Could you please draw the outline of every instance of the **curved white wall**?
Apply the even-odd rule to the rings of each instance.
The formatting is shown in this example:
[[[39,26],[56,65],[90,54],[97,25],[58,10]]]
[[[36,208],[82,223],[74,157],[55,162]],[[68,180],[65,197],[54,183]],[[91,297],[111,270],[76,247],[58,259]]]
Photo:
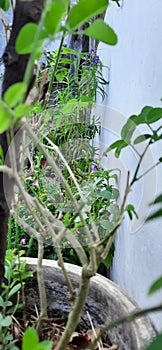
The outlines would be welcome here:
[[[110,83],[108,89],[108,96],[106,100],[106,105],[118,111],[111,113],[111,109],[105,109],[105,113],[101,113],[103,119],[102,124],[103,128],[99,140],[102,150],[108,142],[107,130],[115,128],[113,136],[115,140],[118,131],[119,125],[124,121],[126,117],[139,112],[143,106],[147,105],[158,106],[162,107],[162,103],[160,100],[162,96],[162,23],[161,18],[162,8],[162,4],[161,0],[142,0],[144,1],[135,0],[129,1],[123,0],[121,9],[114,3],[110,3],[106,17],[107,22],[113,27],[118,36],[118,44],[114,47],[108,47],[103,44],[99,44],[99,54],[103,61],[109,68],[109,75]],[[112,271],[112,278],[122,286],[130,295],[134,297],[141,307],[154,305],[162,300],[162,293],[157,293],[152,297],[147,297],[147,291],[151,283],[162,274],[162,219],[146,224],[136,223],[133,229],[127,220],[126,220],[116,239],[116,248]],[[143,182],[135,186],[134,191],[130,199],[131,202],[135,202],[141,219],[147,215],[148,211],[148,204],[157,193],[157,189],[162,192],[160,175],[162,169],[160,168],[147,176]],[[121,161],[125,168],[133,170],[135,163],[132,154],[123,153]],[[162,144],[159,144],[147,158],[145,164],[146,169],[152,160],[151,157],[162,156]],[[162,330],[162,312],[151,316],[157,328]],[[109,158],[104,159],[104,166],[109,166]],[[125,184],[121,185],[124,189]]]

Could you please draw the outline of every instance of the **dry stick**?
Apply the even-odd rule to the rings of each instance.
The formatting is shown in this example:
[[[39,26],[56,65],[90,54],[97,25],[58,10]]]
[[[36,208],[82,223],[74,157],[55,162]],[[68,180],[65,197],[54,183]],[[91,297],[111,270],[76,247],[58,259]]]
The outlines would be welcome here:
[[[96,340],[97,338],[97,336],[96,331],[93,324],[92,320],[88,311],[87,310],[87,314],[92,330],[95,337]],[[97,343],[98,349],[101,350],[103,349],[103,346],[101,338],[97,341]]]
[[[141,310],[133,312],[127,316],[125,316],[121,318],[110,323],[103,328],[100,332],[100,333],[93,343],[91,347],[90,345],[90,350],[94,350],[96,348],[97,342],[99,339],[103,337],[105,333],[121,324],[126,323],[132,322],[133,321],[137,318],[147,315],[149,313],[162,311],[162,304],[160,304],[154,307],[148,308]]]

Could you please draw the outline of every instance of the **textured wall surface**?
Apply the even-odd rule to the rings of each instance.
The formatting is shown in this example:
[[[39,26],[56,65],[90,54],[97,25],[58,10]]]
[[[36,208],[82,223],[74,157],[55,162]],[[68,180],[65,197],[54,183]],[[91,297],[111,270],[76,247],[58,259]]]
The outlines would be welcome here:
[[[123,0],[121,8],[118,8],[115,3],[111,3],[108,9],[106,17],[107,22],[114,28],[118,36],[118,44],[114,47],[108,47],[101,43],[99,47],[99,53],[104,63],[108,68],[110,83],[107,91],[106,106],[98,106],[98,112],[101,116],[102,124],[101,134],[97,141],[100,145],[102,151],[106,148],[107,144],[118,138],[121,126],[128,116],[139,112],[143,106],[148,105],[162,107],[162,103],[160,100],[162,96],[162,25],[161,21],[162,5],[161,0],[152,1],[148,0],[139,1],[135,0],[129,1]],[[157,293],[152,297],[147,297],[147,291],[152,282],[162,274],[162,220],[144,224],[144,220],[149,213],[149,204],[154,197],[161,189],[161,168],[151,173],[142,181],[136,185],[129,199],[129,202],[135,203],[140,219],[133,224],[126,220],[116,238],[116,247],[114,260],[112,270],[112,278],[138,302],[141,307],[147,307],[154,305],[162,300],[162,293]],[[136,163],[136,159],[133,153],[127,151],[122,154],[120,162],[109,157],[103,160],[104,167],[110,167],[112,159],[112,164],[120,167],[125,173],[120,185],[122,191],[124,191],[126,171],[130,168],[132,172]],[[162,157],[162,144],[158,144],[158,147],[154,147],[146,159],[142,170],[146,169],[156,160],[158,155]],[[162,313],[151,316],[157,328],[162,330]]]

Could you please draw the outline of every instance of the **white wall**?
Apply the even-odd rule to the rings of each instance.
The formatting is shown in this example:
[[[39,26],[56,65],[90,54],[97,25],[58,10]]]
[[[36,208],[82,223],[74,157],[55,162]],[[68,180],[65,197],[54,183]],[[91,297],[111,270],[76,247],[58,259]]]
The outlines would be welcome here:
[[[119,129],[128,116],[139,112],[143,106],[148,105],[162,107],[162,103],[160,100],[162,96],[162,23],[161,18],[162,8],[162,4],[161,0],[142,0],[144,1],[135,0],[129,1],[123,0],[121,9],[114,3],[110,3],[106,17],[107,21],[115,30],[118,36],[118,44],[114,47],[107,47],[103,44],[99,44],[99,53],[105,65],[109,66],[109,75],[110,83],[108,89],[108,96],[106,100],[107,108],[99,106],[99,110],[102,120],[102,131],[98,141],[103,152],[108,143],[119,136]],[[147,216],[149,208],[148,204],[160,189],[162,193],[160,176],[162,172],[160,168],[147,176],[144,181],[134,187],[134,191],[129,201],[135,203],[140,217],[139,223],[131,224],[126,220],[116,239],[116,248],[112,271],[112,278],[117,282],[138,302],[141,307],[151,306],[162,300],[162,293],[157,293],[152,297],[147,297],[147,291],[152,282],[162,274],[162,219],[148,224],[143,224],[143,219]],[[133,154],[127,151],[121,156],[120,165],[126,174],[127,169],[134,169],[136,161]],[[149,154],[144,165],[145,168],[149,167],[157,156],[162,156],[162,143],[155,147]],[[157,328],[162,330],[162,313],[151,316]],[[105,167],[110,167],[110,158],[104,158],[103,163]],[[125,179],[122,179],[121,187],[124,192]],[[113,158],[113,164],[118,164]]]

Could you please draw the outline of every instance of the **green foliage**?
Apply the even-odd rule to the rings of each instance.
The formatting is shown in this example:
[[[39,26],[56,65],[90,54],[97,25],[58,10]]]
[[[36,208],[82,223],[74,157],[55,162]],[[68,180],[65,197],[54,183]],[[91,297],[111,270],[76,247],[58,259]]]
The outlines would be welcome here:
[[[135,208],[132,204],[128,204],[125,209],[126,212],[128,213],[130,220],[133,220],[133,214],[138,220],[138,216],[135,210]]]
[[[8,11],[8,10],[10,6],[10,0],[0,0],[0,9],[1,7],[4,11]]]
[[[159,121],[162,117],[162,108],[154,108],[149,106],[145,106],[147,107],[144,107],[139,115],[133,115],[130,117],[122,128],[121,133],[121,139],[116,141],[107,148],[106,152],[110,152],[111,150],[115,150],[115,157],[119,157],[122,149],[128,146],[129,146],[133,147],[139,143],[147,141],[150,145],[160,140],[161,140],[162,136],[160,132],[161,130],[161,126],[154,129],[153,130],[152,124]],[[142,125],[140,124],[145,124],[148,129],[151,132],[142,134],[133,140],[133,135],[138,126]]]
[[[149,295],[151,295],[157,291],[162,288],[162,277],[159,278],[153,283],[149,289],[148,294]]]
[[[7,128],[8,130],[8,128],[14,120],[14,115],[11,109],[8,107],[4,101],[0,100],[0,133],[3,133]]]
[[[79,0],[77,4],[73,6],[69,13],[66,26],[67,25],[70,29],[76,29],[80,26],[86,22],[87,22],[93,17],[105,11],[108,5],[108,1],[106,0],[100,0],[100,2],[97,1],[99,0],[88,0],[90,1],[84,0]]]
[[[162,334],[157,335],[156,337],[152,342],[152,343],[147,346],[144,350],[161,350],[162,346]]]
[[[3,165],[4,163],[4,155],[3,150],[1,144],[0,147],[0,165]]]
[[[6,252],[5,265],[5,282],[2,283],[2,290],[0,298],[0,349],[5,350],[10,350],[8,349],[14,350],[19,349],[15,346],[15,342],[12,335],[10,331],[10,327],[12,323],[12,317],[17,310],[22,308],[22,306],[19,302],[17,295],[21,288],[23,283],[25,282],[27,278],[32,276],[32,273],[30,271],[26,271],[26,261],[24,261],[20,264],[18,260],[20,255],[15,255],[11,249]],[[16,307],[14,300],[17,298]],[[21,279],[21,283],[20,282]]]
[[[28,349],[37,350],[51,350],[52,348],[52,341],[45,341],[39,342],[39,339],[36,331],[32,328],[28,328],[25,332],[23,337],[22,344],[22,350],[30,350]]]
[[[12,108],[16,106],[21,100],[22,94],[24,94],[27,88],[26,84],[22,82],[14,84],[10,87],[9,87],[4,96],[4,100],[8,106]]]
[[[117,41],[117,36],[112,28],[108,25],[101,19],[98,19],[87,28],[84,32],[87,35],[95,39],[103,42],[109,45],[116,45]]]
[[[46,29],[48,34],[53,35],[59,31],[60,31],[61,27],[61,22],[62,18],[66,15],[67,8],[69,4],[69,1],[65,0],[56,0],[55,2],[51,1],[51,3],[47,10],[46,15],[44,22],[45,26]]]
[[[149,205],[155,205],[159,204],[161,205],[160,208],[159,208],[152,214],[148,217],[147,221],[151,220],[156,219],[162,216],[162,194],[160,194],[155,200],[154,202]]]
[[[38,27],[38,25],[34,23],[29,23],[25,25],[24,25],[22,29],[20,31],[16,40],[16,50],[18,54],[28,54],[32,52],[33,51],[33,47],[34,39],[36,35]],[[40,35],[38,43],[38,47],[41,46],[43,39],[44,41],[45,35],[43,31],[42,31]],[[35,58],[37,58],[37,53],[35,53]]]

